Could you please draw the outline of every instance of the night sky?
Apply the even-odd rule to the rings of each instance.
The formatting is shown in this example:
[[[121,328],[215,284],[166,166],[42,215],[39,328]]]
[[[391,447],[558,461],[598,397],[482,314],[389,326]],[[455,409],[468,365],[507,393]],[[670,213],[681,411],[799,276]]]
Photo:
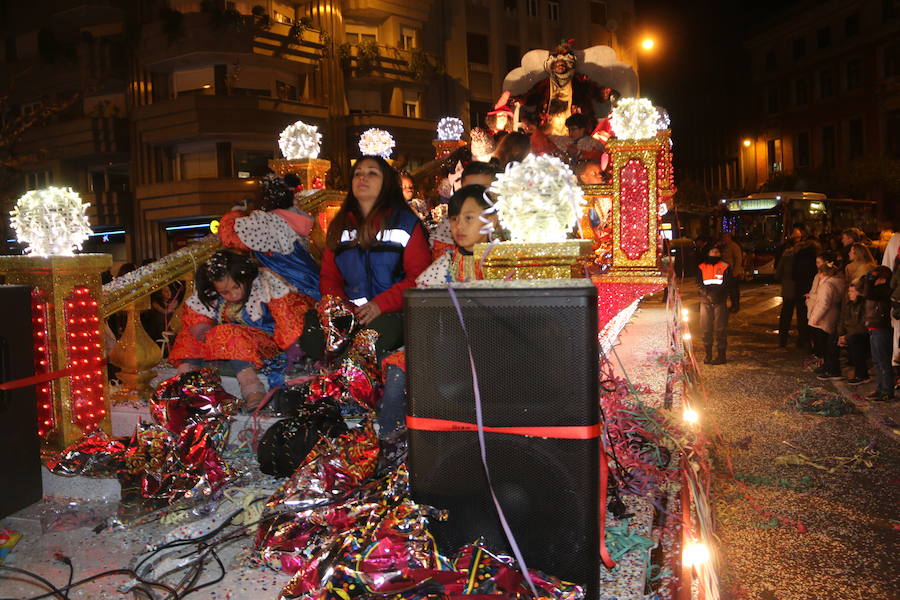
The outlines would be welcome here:
[[[683,165],[698,158],[690,154],[698,151],[693,141],[705,137],[714,129],[734,128],[747,121],[750,104],[746,86],[748,69],[745,41],[752,30],[764,27],[774,10],[798,3],[790,0],[756,0],[752,2],[738,2],[726,0],[635,0],[637,16],[637,36],[652,35],[657,43],[653,53],[643,56],[640,63],[641,95],[668,109],[670,113],[676,150],[675,159]]]

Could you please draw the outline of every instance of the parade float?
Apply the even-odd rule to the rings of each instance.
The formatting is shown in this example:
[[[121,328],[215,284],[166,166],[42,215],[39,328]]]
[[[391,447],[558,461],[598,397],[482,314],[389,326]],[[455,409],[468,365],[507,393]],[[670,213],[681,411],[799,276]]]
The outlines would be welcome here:
[[[474,594],[513,598],[718,598],[705,440],[696,424],[699,382],[685,319],[674,286],[653,327],[637,336],[623,333],[643,298],[666,287],[658,236],[660,211],[673,195],[670,134],[658,111],[645,99],[623,98],[607,119],[610,183],[580,187],[568,166],[553,157],[530,156],[506,169],[491,188],[500,222],[512,232],[511,240],[475,247],[487,286],[512,281],[589,281],[596,288],[600,387],[602,463],[610,466],[600,508],[603,563],[597,585],[561,581],[552,573],[520,569],[516,560],[475,539],[450,553],[440,550],[428,528],[446,517],[441,506],[421,505],[411,499],[404,438],[379,439],[372,420],[386,376],[373,360],[372,337],[360,335],[330,367],[284,388],[300,402],[295,414],[281,421],[259,414],[243,416],[217,374],[204,371],[158,380],[159,349],[142,330],[138,316],[149,294],[179,279],[190,285],[192,271],[222,245],[215,235],[100,287],[98,274],[111,263],[108,255],[56,255],[74,249],[76,242],[61,250],[33,244],[30,256],[0,258],[5,281],[32,286],[39,431],[50,478],[95,476],[119,481],[121,507],[103,544],[118,544],[136,555],[124,569],[131,581],[119,589],[156,597],[186,597],[208,586],[228,584],[231,597],[351,599],[360,597],[423,598]],[[281,133],[282,158],[269,164],[276,176],[296,175],[295,204],[317,218],[311,241],[318,244],[345,194],[324,188],[330,163],[318,158],[320,135],[299,122]],[[593,90],[587,75],[546,81],[526,68],[511,79],[532,98],[562,92],[572,103],[584,93],[564,90],[566,85]],[[636,78],[599,49],[588,49],[581,68],[628,94]],[[101,319],[121,309],[128,312],[128,326],[107,359],[121,367],[120,378],[110,390],[101,340]],[[437,161],[465,146],[458,118],[442,119],[434,143]],[[257,465],[247,452],[301,445],[290,468]],[[348,330],[339,324],[342,306],[319,306],[330,348],[347,344]],[[385,154],[393,144],[388,132],[368,131],[359,143],[362,153]],[[235,584],[233,572],[263,570],[267,575],[248,587]],[[522,64],[556,64],[548,50],[528,52]],[[246,548],[222,560],[227,544],[242,537]],[[132,419],[116,430],[109,418],[125,408]],[[49,191],[37,209],[48,212],[61,191]],[[263,429],[278,426],[278,440],[261,442]],[[175,548],[193,549],[194,558],[171,559]],[[546,506],[532,518],[545,519],[560,507]],[[591,209],[601,215],[601,227],[587,225]],[[565,234],[574,228],[581,232],[581,239]]]

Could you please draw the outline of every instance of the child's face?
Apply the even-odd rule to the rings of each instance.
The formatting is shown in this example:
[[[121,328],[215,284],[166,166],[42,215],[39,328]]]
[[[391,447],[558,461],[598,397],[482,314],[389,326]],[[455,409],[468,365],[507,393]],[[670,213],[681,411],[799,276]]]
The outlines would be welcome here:
[[[449,218],[450,222],[451,234],[455,243],[460,247],[471,252],[475,244],[487,241],[487,235],[479,232],[484,223],[480,218],[483,209],[474,198],[467,198],[463,203],[459,214]]]
[[[245,290],[243,286],[234,281],[233,277],[227,276],[222,279],[212,282],[216,291],[222,298],[228,302],[235,303],[242,302],[245,298]]]

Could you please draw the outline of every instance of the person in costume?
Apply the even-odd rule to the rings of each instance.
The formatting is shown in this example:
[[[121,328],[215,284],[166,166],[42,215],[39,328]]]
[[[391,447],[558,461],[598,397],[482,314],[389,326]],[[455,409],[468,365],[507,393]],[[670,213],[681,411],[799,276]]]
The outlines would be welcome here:
[[[327,296],[338,297],[353,304],[356,321],[367,329],[373,329],[379,334],[375,347],[379,358],[403,344],[403,290],[414,286],[416,277],[432,262],[425,227],[405,202],[397,172],[380,156],[364,156],[354,166],[351,189],[329,227],[322,259],[320,289],[323,299]],[[325,337],[315,311],[307,315],[307,325],[300,345],[311,358],[320,359],[324,356]]]
[[[496,230],[496,214],[484,218],[483,213],[492,206],[485,197],[486,187],[479,185],[468,185],[455,192],[448,203],[449,222],[455,246],[452,250],[446,251],[429,266],[416,280],[417,287],[428,287],[443,286],[451,282],[470,281],[482,278],[473,254],[474,245],[489,242],[489,235],[485,230],[485,225],[492,221]]]
[[[573,39],[562,42],[550,52],[544,63],[544,70],[547,74],[547,78],[540,81],[523,95],[512,97],[508,91],[504,92],[496,105],[498,107],[513,103],[535,109],[541,120],[546,126],[546,133],[553,139],[564,139],[569,135],[565,123],[568,118],[574,114],[584,114],[592,131],[597,122],[594,106],[594,102],[607,102],[612,89],[598,85],[584,74],[576,73],[576,57],[572,47]]]
[[[300,292],[315,299],[319,299],[319,268],[309,251],[309,235],[315,222],[312,217],[295,206],[295,191],[300,185],[299,178],[290,174],[282,178],[270,177],[264,184],[264,194],[268,210],[250,210],[244,205],[235,206],[221,218],[218,233],[224,247],[251,253],[262,266],[270,269],[286,280]]]
[[[269,269],[260,267],[252,257],[229,250],[220,250],[198,268],[195,277],[195,291],[185,302],[182,317],[182,327],[169,354],[169,361],[178,367],[179,373],[195,370],[212,361],[225,361],[235,372],[246,408],[253,409],[261,402],[266,393],[257,372],[284,351],[294,346],[303,330],[304,316],[315,303],[314,298],[298,292],[293,286]],[[270,376],[270,383],[280,384],[280,372]]]

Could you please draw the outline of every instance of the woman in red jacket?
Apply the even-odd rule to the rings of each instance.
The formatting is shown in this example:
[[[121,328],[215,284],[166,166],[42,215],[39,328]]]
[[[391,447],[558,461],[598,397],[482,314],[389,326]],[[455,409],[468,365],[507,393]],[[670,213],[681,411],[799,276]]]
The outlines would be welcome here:
[[[431,263],[431,255],[424,226],[404,201],[398,173],[381,157],[368,156],[360,159],[354,167],[351,189],[328,229],[321,267],[320,288],[323,298],[330,295],[339,297],[352,303],[357,321],[365,328],[379,332],[376,348],[379,360],[388,352],[403,345],[403,290],[415,286],[415,279]],[[301,340],[302,349],[310,358],[319,359],[323,356],[324,338],[315,312],[310,312],[307,318],[307,327]]]

